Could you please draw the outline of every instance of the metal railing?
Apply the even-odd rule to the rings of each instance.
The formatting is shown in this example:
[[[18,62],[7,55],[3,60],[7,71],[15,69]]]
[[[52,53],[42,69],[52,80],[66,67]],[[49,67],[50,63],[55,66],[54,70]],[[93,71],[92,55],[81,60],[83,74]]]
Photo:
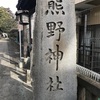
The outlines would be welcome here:
[[[76,68],[77,70],[77,71],[79,74],[87,76],[87,77],[92,79],[98,82],[100,82],[100,74],[97,73],[92,71],[93,70],[90,70],[79,65],[78,64]]]
[[[79,51],[77,51],[78,53],[78,59],[77,63],[82,66],[84,66],[84,67],[94,71],[98,73],[100,73],[100,38],[86,38],[84,39],[85,43],[83,44],[82,40],[81,42],[77,50]]]

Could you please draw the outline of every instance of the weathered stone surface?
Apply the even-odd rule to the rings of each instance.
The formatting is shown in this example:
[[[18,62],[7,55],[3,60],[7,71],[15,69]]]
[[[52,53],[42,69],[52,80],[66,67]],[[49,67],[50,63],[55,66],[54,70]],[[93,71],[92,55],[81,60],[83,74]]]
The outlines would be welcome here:
[[[77,88],[76,69],[76,43],[75,24],[75,17],[74,0],[39,0],[37,1],[36,18],[35,30],[34,39],[34,54],[35,52],[34,59],[33,73],[34,91],[34,100],[76,100],[77,96]],[[53,8],[52,6],[53,4]]]

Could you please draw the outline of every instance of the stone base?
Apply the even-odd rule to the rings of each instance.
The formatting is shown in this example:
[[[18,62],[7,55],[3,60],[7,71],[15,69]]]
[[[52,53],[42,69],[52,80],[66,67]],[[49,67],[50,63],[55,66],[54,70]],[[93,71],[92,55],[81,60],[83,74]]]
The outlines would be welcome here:
[[[27,82],[27,83],[31,83],[31,81],[30,70],[27,70],[27,76],[26,74]]]
[[[24,57],[24,62],[26,65],[27,61],[28,63],[29,57],[25,58]]]
[[[27,69],[29,70],[30,68],[30,58],[28,57],[26,58],[24,58],[24,67],[22,68]]]
[[[19,62],[19,68],[21,68],[22,70],[23,66],[23,62]]]

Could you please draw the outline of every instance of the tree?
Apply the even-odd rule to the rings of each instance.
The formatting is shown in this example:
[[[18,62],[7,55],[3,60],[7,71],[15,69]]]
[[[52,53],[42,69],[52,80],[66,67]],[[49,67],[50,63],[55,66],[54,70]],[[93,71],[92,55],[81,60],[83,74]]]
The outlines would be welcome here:
[[[12,29],[17,27],[17,24],[11,12],[8,8],[0,7],[0,28],[3,32],[7,32],[7,33]]]

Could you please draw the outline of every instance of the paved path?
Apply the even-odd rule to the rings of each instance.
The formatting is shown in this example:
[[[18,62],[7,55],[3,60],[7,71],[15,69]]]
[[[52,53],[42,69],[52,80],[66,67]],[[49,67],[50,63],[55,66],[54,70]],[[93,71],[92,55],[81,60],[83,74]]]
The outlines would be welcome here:
[[[25,81],[26,81],[25,71],[22,70],[18,68],[19,54],[18,52],[20,51],[18,49],[13,42],[9,41],[9,39],[3,39],[1,40],[0,41],[0,100],[32,100],[32,89],[31,85],[26,83]]]

